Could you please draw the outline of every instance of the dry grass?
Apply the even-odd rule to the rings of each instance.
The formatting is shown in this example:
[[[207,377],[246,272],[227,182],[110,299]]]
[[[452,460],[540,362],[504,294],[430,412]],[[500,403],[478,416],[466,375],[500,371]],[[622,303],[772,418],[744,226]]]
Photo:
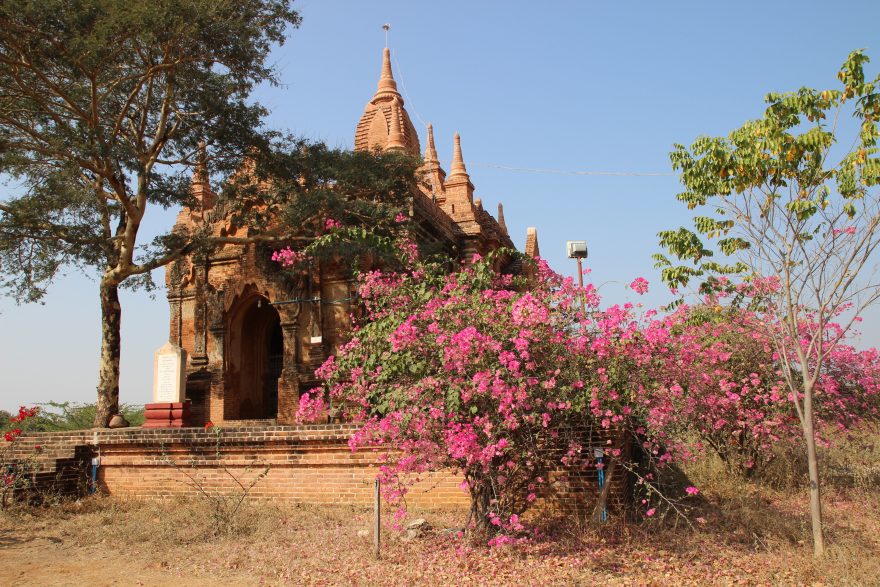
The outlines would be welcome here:
[[[207,577],[233,584],[477,584],[510,585],[573,584],[661,585],[704,584],[811,584],[870,585],[879,582],[880,518],[876,513],[877,499],[834,493],[827,499],[830,550],[826,561],[812,561],[802,498],[729,485],[720,492],[711,487],[701,508],[706,521],[695,530],[658,524],[623,524],[602,531],[549,527],[547,539],[515,547],[488,549],[443,531],[462,523],[461,512],[423,513],[435,529],[428,536],[406,543],[399,534],[387,533],[381,561],[373,559],[370,538],[357,535],[370,526],[370,512],[361,509],[249,504],[235,533],[219,538],[211,538],[210,510],[200,501],[148,503],[99,498],[52,508],[22,511],[0,520],[0,529],[4,534],[54,536],[74,550],[96,545],[122,559],[144,561],[179,577],[178,584],[201,584]]]
[[[38,536],[50,541],[7,554],[0,547],[0,564],[20,564],[24,555],[43,565],[77,569],[78,552],[85,568],[99,551],[147,574],[143,584],[166,584],[201,585],[210,580],[232,585],[287,584],[342,585],[479,585],[609,584],[614,585],[823,585],[880,585],[880,499],[871,469],[880,461],[877,453],[855,444],[824,457],[829,466],[837,464],[843,473],[831,478],[824,498],[829,549],[824,561],[812,560],[805,489],[732,478],[716,463],[707,459],[685,469],[686,476],[703,490],[693,509],[694,528],[660,520],[612,523],[602,529],[544,521],[544,538],[514,547],[489,549],[445,530],[463,524],[464,512],[413,512],[428,519],[434,529],[424,537],[408,542],[395,532],[386,532],[381,561],[373,558],[371,537],[358,535],[370,527],[371,513],[365,509],[248,503],[227,535],[213,537],[210,504],[201,500],[150,503],[97,498],[39,509],[22,509],[0,517],[0,535],[10,544]]]

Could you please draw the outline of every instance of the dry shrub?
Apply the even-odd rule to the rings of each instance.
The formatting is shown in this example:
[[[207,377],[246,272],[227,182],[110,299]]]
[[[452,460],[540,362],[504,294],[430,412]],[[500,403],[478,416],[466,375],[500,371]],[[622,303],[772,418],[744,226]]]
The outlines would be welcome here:
[[[692,514],[694,518],[701,517],[706,520],[706,531],[716,532],[727,540],[759,548],[767,548],[780,541],[789,545],[799,543],[810,529],[806,510],[794,514],[780,511],[779,505],[786,495],[757,479],[747,480],[726,468],[717,456],[707,456],[687,465],[684,469],[695,485],[701,489],[702,499],[699,507]]]
[[[864,425],[857,429],[832,435],[827,446],[819,446],[820,473],[824,490],[854,490],[864,492],[875,492],[880,486],[880,434],[875,426]],[[793,450],[777,450],[774,458],[756,473],[754,482],[788,492],[807,488],[807,463],[803,450]]]
[[[835,443],[832,447],[821,451],[820,455],[826,484],[840,489],[853,489],[869,493],[875,493],[880,486],[880,435],[876,427],[859,429],[850,433],[842,441]]]

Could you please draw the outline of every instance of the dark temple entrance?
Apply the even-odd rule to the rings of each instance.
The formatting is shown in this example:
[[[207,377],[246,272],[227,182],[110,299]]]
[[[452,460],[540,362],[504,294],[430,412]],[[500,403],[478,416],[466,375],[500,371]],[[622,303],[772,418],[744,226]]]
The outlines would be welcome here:
[[[229,381],[233,383],[232,389],[233,393],[227,396],[227,419],[273,419],[277,417],[278,407],[278,382],[283,366],[283,338],[279,314],[263,296],[255,296],[246,302],[233,319],[231,325],[231,348]]]

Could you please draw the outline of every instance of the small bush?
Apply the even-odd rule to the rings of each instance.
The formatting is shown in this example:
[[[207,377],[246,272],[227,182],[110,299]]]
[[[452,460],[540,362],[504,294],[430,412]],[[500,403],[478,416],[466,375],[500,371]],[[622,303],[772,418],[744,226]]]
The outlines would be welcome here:
[[[38,416],[28,421],[24,431],[45,432],[80,430],[89,429],[93,427],[96,408],[96,404],[89,404],[69,402],[48,402],[42,405]],[[132,426],[139,426],[144,423],[145,419],[142,406],[120,404],[120,412]]]

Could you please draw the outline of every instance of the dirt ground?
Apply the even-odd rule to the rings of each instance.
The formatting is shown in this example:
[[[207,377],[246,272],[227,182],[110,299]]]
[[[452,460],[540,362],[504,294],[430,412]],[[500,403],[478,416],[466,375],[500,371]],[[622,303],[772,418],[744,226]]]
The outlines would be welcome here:
[[[98,498],[46,507],[20,508],[0,514],[0,569],[6,569],[0,585],[138,585],[188,587],[217,583],[225,585],[853,585],[880,585],[880,500],[876,492],[836,492],[826,495],[829,555],[817,564],[811,557],[805,495],[780,493],[750,486],[730,487],[706,488],[700,509],[694,511],[694,527],[658,520],[619,523],[601,531],[544,521],[544,536],[512,547],[490,548],[457,535],[456,528],[464,522],[462,512],[421,512],[432,528],[413,540],[387,528],[381,560],[373,558],[369,511],[344,507],[326,508],[259,503],[248,505],[233,518],[217,518],[217,504],[203,499],[180,502],[140,502]]]
[[[63,533],[51,532],[28,532],[23,536],[11,530],[4,530],[0,535],[0,568],[11,570],[1,583],[8,585],[69,586],[128,586],[137,585],[163,587],[178,587],[204,585],[214,580],[212,576],[197,572],[199,567],[186,564],[186,554],[182,560],[171,562],[164,557],[157,559],[150,556],[148,551],[120,549],[111,544],[103,543],[80,545],[64,538]],[[232,586],[261,584],[259,579],[249,574],[224,573],[223,584]]]

